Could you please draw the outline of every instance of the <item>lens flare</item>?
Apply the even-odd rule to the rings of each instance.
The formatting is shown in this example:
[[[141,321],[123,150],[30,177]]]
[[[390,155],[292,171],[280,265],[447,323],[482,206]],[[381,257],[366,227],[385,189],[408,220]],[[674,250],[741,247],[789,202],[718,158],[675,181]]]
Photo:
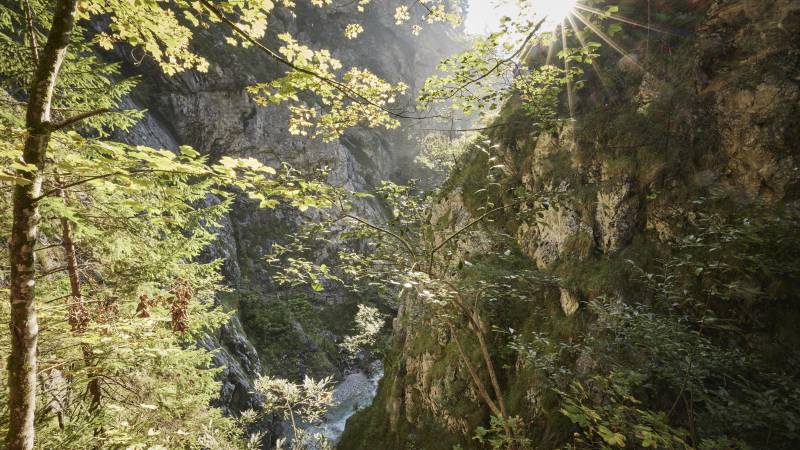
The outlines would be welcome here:
[[[576,7],[579,0],[537,0],[532,2],[533,10],[541,17],[546,17],[546,21],[545,24],[548,28],[553,29],[562,24],[563,20],[572,14]]]
[[[542,0],[542,4],[544,9],[544,13],[552,20],[560,22],[568,16],[575,8],[577,4],[577,0]]]

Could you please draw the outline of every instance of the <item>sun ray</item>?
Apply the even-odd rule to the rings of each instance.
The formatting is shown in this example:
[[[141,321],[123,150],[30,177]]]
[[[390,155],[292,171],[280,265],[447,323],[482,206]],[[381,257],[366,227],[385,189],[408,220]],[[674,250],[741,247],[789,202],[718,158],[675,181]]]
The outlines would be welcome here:
[[[548,50],[546,61],[546,65],[550,65],[552,64],[552,60],[555,53],[556,42],[557,40],[554,36],[550,43]]]
[[[548,17],[555,29],[562,24],[565,17],[572,13],[576,6],[578,0],[538,0],[537,3],[542,10],[543,15]]]
[[[672,32],[658,28],[654,27],[650,25],[640,23],[633,20],[625,17],[612,14],[608,14],[604,12],[594,8],[576,3],[575,7],[584,11],[596,14],[604,17],[608,17],[615,20],[641,28],[651,31],[653,31],[664,34],[675,35]]]
[[[582,31],[577,25],[571,14],[567,18],[578,40],[583,48],[586,49],[588,48],[588,44]],[[603,75],[601,71],[598,63],[594,60],[592,60],[591,65],[601,83],[606,95],[610,95],[607,78]]]
[[[574,96],[570,74],[570,63],[569,59],[565,54],[564,62],[565,72],[567,76],[567,90],[568,102],[570,113],[570,117],[574,120],[575,116],[574,105]],[[567,49],[567,45],[566,28],[565,21],[566,20],[562,19],[561,29],[562,47],[563,49]]]
[[[576,17],[582,22],[593,32],[605,42],[623,56],[628,57],[635,66],[641,70],[643,70],[642,66],[633,58],[618,44],[612,39],[604,33],[597,27],[584,17],[578,11],[574,11],[573,14]]]

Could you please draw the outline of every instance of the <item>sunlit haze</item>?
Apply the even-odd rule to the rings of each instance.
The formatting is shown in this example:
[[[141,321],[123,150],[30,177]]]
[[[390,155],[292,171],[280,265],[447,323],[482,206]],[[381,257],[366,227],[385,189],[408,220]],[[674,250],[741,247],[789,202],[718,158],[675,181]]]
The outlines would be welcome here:
[[[470,0],[468,13],[465,22],[466,31],[471,34],[487,34],[498,29],[501,17],[507,16],[513,19],[521,12],[517,0]],[[528,0],[532,11],[539,18],[547,16],[547,20],[543,26],[542,31],[549,31],[556,28],[575,6],[578,0]]]

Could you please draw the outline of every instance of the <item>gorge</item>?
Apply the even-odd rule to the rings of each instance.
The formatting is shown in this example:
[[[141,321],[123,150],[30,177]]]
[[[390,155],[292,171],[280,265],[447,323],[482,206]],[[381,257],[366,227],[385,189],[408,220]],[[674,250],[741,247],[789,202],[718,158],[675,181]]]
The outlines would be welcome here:
[[[488,9],[477,0],[239,1],[26,1],[0,3],[0,123],[6,134],[0,141],[3,262],[0,290],[12,300],[0,310],[12,330],[1,337],[5,414],[0,426],[8,448],[208,448],[384,450],[525,449],[793,449],[800,445],[799,315],[800,225],[800,3],[796,0],[586,0],[559,3],[560,20],[543,15],[547,2],[524,0],[488,34],[473,35],[460,17]],[[51,67],[52,118],[30,122],[43,72],[62,13],[71,7],[75,30]],[[39,154],[30,147],[47,134]]]

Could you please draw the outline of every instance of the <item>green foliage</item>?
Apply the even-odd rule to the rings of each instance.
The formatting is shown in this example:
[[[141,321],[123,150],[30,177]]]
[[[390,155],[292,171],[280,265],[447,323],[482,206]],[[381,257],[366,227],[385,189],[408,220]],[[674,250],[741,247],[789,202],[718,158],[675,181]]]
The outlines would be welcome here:
[[[412,332],[457,316],[447,299],[456,290],[478,305],[479,316],[496,325],[492,357],[506,365],[504,387],[514,393],[514,406],[525,422],[540,425],[524,431],[527,437],[541,439],[540,448],[779,448],[796,448],[798,424],[797,352],[798,222],[792,204],[747,205],[727,198],[687,200],[681,195],[698,195],[697,185],[677,186],[669,192],[651,192],[666,176],[673,180],[689,179],[710,138],[698,130],[708,126],[704,118],[685,119],[693,110],[684,105],[697,100],[675,67],[665,76],[648,64],[648,74],[670,85],[652,98],[627,102],[622,92],[642,93],[641,72],[624,74],[612,69],[614,97],[595,104],[591,96],[581,97],[581,105],[595,106],[591,118],[577,115],[577,148],[572,156],[602,166],[602,180],[632,180],[651,201],[662,195],[670,199],[645,205],[660,209],[668,202],[678,205],[668,229],[670,240],[661,244],[641,233],[628,248],[613,256],[588,252],[594,245],[592,235],[584,233],[566,247],[588,250],[578,258],[559,261],[548,274],[523,287],[495,276],[509,263],[501,258],[462,255],[456,245],[448,246],[432,267],[457,268],[446,272],[456,289],[437,289],[433,270],[427,278],[406,276],[403,291],[419,301],[405,302],[420,309],[405,334],[412,356],[434,353],[443,355],[430,369],[438,377],[437,363],[454,361],[454,348],[440,345],[434,337]],[[541,130],[557,130],[563,86],[582,87],[583,68],[601,58],[598,44],[589,42],[557,52],[566,68],[543,65],[526,73],[505,57],[514,46],[504,47],[502,32],[480,40],[469,50],[445,61],[440,67],[443,73],[428,79],[419,101],[425,106],[441,103],[467,113],[487,113],[506,103],[490,134],[494,141],[465,153],[437,198],[460,192],[473,216],[498,204],[518,186],[526,168],[504,172],[502,163],[523,161]],[[577,170],[565,154],[557,154],[543,163],[553,176],[540,184],[570,184],[568,198],[589,211],[596,201],[597,183],[594,173]],[[626,39],[632,31],[604,22],[621,9],[613,5],[598,12],[587,27],[597,36]],[[556,287],[570,287],[588,299],[572,317],[564,317]],[[477,434],[494,447],[509,446],[503,420],[496,417]],[[488,234],[506,224],[512,233],[521,221],[530,225],[533,216],[506,209]],[[421,233],[424,243],[457,220],[445,214]],[[490,147],[490,143],[504,144],[502,159]],[[468,360],[475,360],[474,347],[466,345]],[[571,34],[565,40],[582,41],[585,37]],[[380,404],[389,408],[400,394]],[[509,351],[499,350],[508,335]]]
[[[142,156],[167,172],[188,171],[187,175],[149,172],[137,178],[118,165],[113,176],[88,182],[68,191],[66,202],[59,198],[43,197],[40,208],[43,219],[40,232],[45,242],[56,241],[62,230],[61,218],[71,222],[81,275],[81,300],[71,297],[60,246],[44,246],[39,255],[46,261],[36,290],[41,300],[39,348],[42,385],[51,388],[39,397],[41,408],[37,419],[39,444],[44,448],[86,448],[101,443],[108,446],[144,446],[229,448],[238,438],[233,423],[207,404],[217,395],[218,385],[214,379],[217,370],[210,368],[210,352],[195,347],[194,340],[228,320],[225,314],[213,308],[213,298],[219,282],[218,263],[198,263],[199,253],[215,239],[207,227],[214,224],[228,207],[229,201],[203,206],[197,203],[207,197],[210,184],[206,181],[190,181],[190,175],[199,175],[202,165],[176,157],[139,149],[136,157],[114,145],[83,141],[73,134],[57,138],[55,148],[69,144],[70,151],[54,152],[60,183],[82,181],[82,169],[94,174],[110,169],[111,159],[142,163]],[[97,405],[85,394],[88,384],[97,381],[103,393]],[[9,317],[8,304],[3,304],[2,317]],[[2,196],[3,209],[9,208],[7,195]],[[5,349],[9,344],[7,334],[0,344]],[[51,174],[45,192],[56,179]]]
[[[338,306],[319,305],[310,298],[297,294],[275,298],[259,298],[249,294],[240,299],[238,309],[249,339],[264,361],[271,361],[270,374],[297,380],[301,379],[306,375],[318,377],[330,372],[340,363],[341,351],[333,339],[333,335],[344,335],[347,331],[345,322],[341,324],[341,329],[336,329],[331,323],[323,322],[322,318],[331,315],[339,317],[353,315],[354,305],[349,303]]]
[[[470,50],[442,61],[438,66],[439,71],[445,75],[432,75],[426,81],[420,93],[418,100],[422,107],[427,107],[439,102],[452,101],[452,109],[467,114],[482,110],[486,106],[491,110],[497,109],[506,96],[506,92],[494,89],[493,82],[495,78],[483,79],[482,76],[487,73],[494,75],[496,70],[510,71],[513,65],[512,61],[506,61],[499,56],[501,52],[503,33],[493,33],[488,36],[477,38]]]
[[[363,348],[368,348],[374,345],[378,335],[385,324],[385,318],[382,316],[377,308],[361,304],[359,304],[355,319],[355,334],[350,335],[345,338],[341,345],[344,350],[352,354]]]
[[[293,383],[285,379],[269,377],[260,377],[255,384],[257,392],[263,396],[265,410],[280,414],[290,422],[292,431],[292,442],[288,448],[286,438],[279,438],[276,444],[277,450],[332,450],[332,443],[319,433],[310,433],[298,425],[302,423],[318,424],[333,402],[332,377],[316,380],[305,377],[302,383]]]
[[[798,228],[798,216],[790,209],[759,204],[735,211],[727,210],[725,200],[700,198],[692,203],[703,209],[694,216],[694,224],[690,232],[677,238],[673,244],[680,250],[676,256],[665,262],[665,272],[673,274],[672,278],[663,273],[658,280],[659,286],[668,295],[674,296],[677,290],[687,290],[692,277],[698,277],[700,288],[690,290],[698,296],[684,299],[684,304],[696,300],[712,302],[716,299],[730,303],[749,306],[771,302],[787,301],[800,278],[800,266],[797,262],[797,257],[800,253],[800,240],[793,231]],[[722,209],[714,204],[723,202]],[[652,275],[648,281],[655,281]]]
[[[459,366],[464,378],[458,381],[474,392],[481,392],[479,401],[494,412],[504,402],[500,388],[493,381],[490,388],[488,379],[497,379],[499,373],[491,361],[500,354],[493,354],[495,334],[484,330],[484,318],[514,303],[527,301],[526,288],[534,284],[554,281],[539,273],[528,270],[520,262],[519,255],[509,248],[508,237],[497,233],[490,234],[490,248],[471,256],[461,249],[471,238],[487,232],[482,222],[492,220],[492,214],[508,210],[520,214],[529,214],[548,201],[536,196],[519,199],[507,206],[488,205],[480,217],[464,219],[463,223],[431,224],[428,219],[430,198],[417,194],[413,187],[385,183],[375,192],[385,203],[391,217],[383,223],[375,224],[352,214],[345,195],[336,202],[343,214],[331,218],[326,229],[315,225],[310,232],[296,234],[294,244],[281,247],[280,254],[269,258],[279,272],[279,279],[298,286],[309,281],[321,284],[319,277],[326,276],[326,281],[367,285],[414,301],[406,302],[402,320],[414,320],[415,324],[403,323],[408,328],[422,327],[425,331],[421,336],[406,337],[410,353],[420,346],[420,353],[426,353],[431,345],[438,345],[434,336],[445,334],[449,340],[443,351],[448,356],[432,364],[426,376],[437,378],[445,376],[454,365]],[[527,442],[523,421],[496,413],[503,423],[490,423],[491,428],[479,431],[480,439],[496,444],[500,448],[513,448]],[[333,276],[315,269],[312,240],[325,233],[335,236],[340,260],[331,264]],[[460,399],[446,406],[462,417],[479,415],[482,409]],[[351,219],[354,226],[343,232],[336,226],[341,219]],[[515,207],[521,204],[531,205],[522,212]],[[450,281],[455,275],[460,279],[456,284]],[[495,435],[499,425],[503,435]],[[321,241],[333,243],[333,237]],[[348,244],[352,250],[342,250]]]
[[[111,112],[137,81],[120,79],[119,66],[96,57],[94,43],[106,49],[121,41],[142,49],[169,75],[188,69],[206,70],[208,63],[189,48],[193,27],[205,27],[215,20],[200,3],[151,1],[141,2],[80,2],[78,18],[108,27],[95,33],[77,26],[54,87],[52,123],[58,123],[85,112],[93,116],[52,133],[40,198],[35,199],[40,212],[37,293],[39,316],[39,393],[36,419],[37,445],[41,448],[237,448],[257,445],[256,441],[245,442],[242,426],[208,405],[220,390],[215,378],[219,370],[211,367],[211,353],[195,343],[229,319],[227,315],[212,305],[220,284],[219,261],[203,262],[201,255],[215,239],[214,233],[236,194],[246,195],[268,208],[284,202],[302,211],[332,206],[324,185],[286,166],[272,168],[252,159],[223,158],[213,164],[189,146],[171,150],[149,148],[105,140],[112,131],[128,128],[143,115],[139,111]],[[27,25],[25,2],[0,6],[0,128],[0,208],[11,211],[11,186],[26,182],[18,174],[37,169],[19,159],[26,132],[23,101],[32,80],[34,48],[42,50],[52,18],[52,3],[30,1],[32,28]],[[217,3],[226,14],[236,15],[244,32],[262,36],[271,4],[262,2]],[[370,84],[376,93],[388,86],[363,70],[344,80],[354,89]],[[70,232],[78,266],[76,272],[65,266],[66,230]],[[11,216],[0,214],[1,241],[8,242]],[[0,348],[7,354],[11,336],[0,336]],[[0,305],[0,317],[9,319],[9,304]],[[347,120],[361,121],[361,111],[350,111]],[[7,280],[0,277],[0,293],[8,296]],[[7,422],[1,421],[0,433],[6,434]],[[7,392],[2,392],[0,402],[7,404]],[[7,385],[5,366],[0,378]]]
[[[518,18],[503,17],[498,31],[476,38],[469,49],[444,60],[437,66],[440,73],[429,77],[420,92],[418,101],[423,108],[442,103],[453,110],[468,116],[475,113],[487,118],[499,110],[516,93],[524,100],[532,118],[544,128],[549,128],[557,117],[559,95],[563,86],[579,89],[583,86],[583,66],[594,62],[601,44],[581,38],[579,46],[562,48],[557,55],[564,65],[563,69],[547,64],[534,68],[529,68],[525,57],[531,49],[553,47],[555,35],[538,31],[544,21],[535,20],[537,3],[524,1],[519,5],[523,11]]]
[[[254,161],[225,158],[213,165],[189,147],[178,153],[85,138],[73,132],[55,134],[52,141],[52,162],[45,174],[44,196],[40,200],[42,242],[56,242],[39,250],[44,262],[37,292],[41,300],[39,348],[42,383],[53,388],[40,396],[39,441],[43,447],[86,448],[100,442],[109,446],[145,446],[225,448],[236,445],[239,432],[233,423],[207,404],[219,393],[214,370],[210,368],[210,351],[195,348],[195,341],[227,320],[227,316],[213,307],[215,291],[219,288],[218,262],[202,263],[197,259],[215,238],[213,231],[233,200],[229,189],[244,190],[267,207],[286,199],[297,207],[321,206],[310,193],[319,186],[299,178],[288,167],[280,172]],[[79,263],[82,301],[71,296],[59,243],[64,219],[71,225]],[[81,393],[97,380],[103,393],[98,405]],[[10,127],[8,146],[19,145],[21,131]],[[180,301],[177,292],[185,284],[193,295]],[[10,210],[10,197],[5,190],[1,199],[3,210]],[[2,229],[9,230],[8,216],[3,214]],[[2,304],[2,317],[9,317],[8,304]],[[0,342],[2,348],[9,346],[8,334]]]
[[[632,445],[638,448],[681,449],[690,448],[686,443],[688,432],[670,426],[666,413],[649,410],[634,396],[633,388],[643,381],[636,373],[613,372],[606,376],[593,376],[585,385],[579,381],[572,382],[568,392],[559,392],[562,398],[562,404],[560,411],[581,429],[581,433],[574,436],[572,441],[565,448],[609,449],[626,447]]]
[[[415,158],[415,162],[423,167],[433,171],[446,178],[453,170],[457,166],[458,162],[474,143],[476,139],[476,134],[465,134],[455,139],[453,139],[440,133],[431,133],[421,139],[421,153]]]
[[[336,138],[346,129],[357,124],[391,128],[398,126],[397,111],[391,110],[398,97],[407,90],[404,84],[386,82],[364,68],[354,67],[342,72],[342,64],[325,49],[312,50],[287,33],[279,34],[283,46],[273,51],[258,42],[265,36],[270,16],[279,8],[293,15],[294,2],[286,1],[276,5],[271,1],[253,0],[226,2],[147,0],[133,5],[123,0],[81,2],[77,15],[79,21],[102,17],[102,28],[93,33],[79,27],[73,35],[66,67],[59,76],[55,108],[69,106],[68,111],[86,111],[101,108],[113,108],[132,85],[131,81],[114,80],[117,66],[99,61],[92,51],[98,47],[109,51],[120,42],[133,46],[155,61],[166,75],[172,75],[189,70],[208,71],[209,62],[191,46],[194,32],[224,23],[231,31],[226,43],[257,50],[284,65],[289,71],[280,79],[253,84],[249,90],[258,104],[291,102],[289,128],[292,133],[307,135],[311,129],[316,136],[329,140]],[[5,82],[18,88],[28,86],[33,71],[27,70],[31,54],[25,14],[18,3],[12,7],[0,6],[4,21],[0,26],[8,33],[1,34],[3,64],[0,68]],[[46,33],[52,16],[50,3],[32,0],[34,34],[40,47],[46,40]],[[142,113],[128,112],[102,115],[88,120],[87,125],[97,128],[117,127],[129,127]],[[444,4],[432,3],[428,23],[454,21],[456,16],[446,13]],[[368,2],[361,2],[358,7],[361,12]],[[318,7],[328,6],[331,2],[319,2]],[[313,99],[299,100],[304,93]]]
[[[792,375],[797,357],[776,351],[771,336],[790,336],[779,316],[791,312],[791,287],[798,281],[793,255],[797,252],[796,214],[779,206],[754,205],[732,209],[727,201],[702,199],[694,203],[704,209],[692,217],[692,225],[674,238],[670,257],[642,259],[651,271],[630,260],[626,284],[611,284],[597,289],[627,292],[639,300],[634,303],[615,297],[598,297],[588,302],[587,312],[592,316],[591,328],[564,336],[550,329],[523,330],[513,338],[511,348],[525,356],[526,366],[537,371],[539,385],[558,393],[558,410],[581,430],[571,437],[566,448],[617,448],[633,446],[647,448],[759,448],[766,438],[776,448],[792,448],[800,415],[795,405],[800,392]],[[773,324],[767,328],[757,324],[767,322]]]
[[[490,420],[490,428],[487,429],[482,427],[476,428],[474,439],[483,444],[488,444],[492,449],[497,450],[514,448],[525,449],[530,447],[530,440],[524,437],[524,423],[522,418],[516,416],[512,417],[507,420],[499,416],[492,416]],[[513,432],[513,437],[509,437],[504,434],[505,427],[509,427]]]
[[[513,81],[513,86],[524,102],[523,107],[531,118],[537,121],[539,129],[548,131],[553,129],[557,123],[559,99],[563,86],[574,77],[574,74],[564,74],[564,70],[553,66],[545,65],[532,70],[528,73],[516,77]]]
[[[93,48],[83,37],[89,31],[77,25],[70,42],[71,51],[67,53],[54,89],[52,112],[54,122],[62,120],[77,113],[101,109],[114,109],[119,102],[136,84],[136,79],[118,79],[119,63],[107,63],[92,52]],[[24,13],[18,9],[22,3],[12,5],[0,5],[0,27],[0,90],[0,107],[3,111],[3,123],[24,124],[24,103],[16,100],[24,96],[31,83],[34,72],[32,68],[30,42]],[[105,137],[113,129],[126,130],[142,117],[142,111],[130,110],[121,112],[111,112],[89,118],[81,122],[81,127]],[[48,29],[52,15],[50,3],[30,0],[31,10],[36,21],[34,34],[40,47],[46,40],[46,33],[39,31]]]
[[[296,68],[285,76],[267,83],[257,84],[248,88],[257,104],[279,103],[291,100],[298,103],[289,107],[291,115],[289,129],[292,134],[307,135],[309,129],[315,130],[315,136],[329,141],[336,139],[347,129],[363,122],[370,127],[396,128],[400,124],[385,108],[394,104],[399,96],[405,93],[407,87],[404,83],[391,84],[384,81],[366,69],[353,68],[346,72],[339,81],[331,82],[336,79],[335,71],[342,68],[341,62],[331,56],[328,50],[314,51],[296,41],[291,35],[284,33],[279,36],[284,43],[279,52]],[[307,91],[315,94],[325,109],[299,102],[298,92]],[[362,99],[367,99],[366,105]]]
[[[356,292],[366,289],[376,289],[380,292],[396,291],[396,287],[406,284],[408,278],[416,278],[422,275],[407,272],[403,267],[410,267],[419,255],[411,245],[422,233],[421,225],[427,199],[413,186],[401,186],[385,181],[375,192],[375,196],[384,202],[389,218],[385,224],[376,225],[354,214],[357,200],[366,194],[351,194],[341,191],[332,192],[330,200],[339,209],[336,213],[318,222],[305,227],[291,236],[286,244],[274,245],[272,251],[265,259],[275,270],[274,278],[278,283],[290,286],[308,285],[315,290],[320,290],[328,283],[339,283]],[[337,250],[333,259],[327,264],[316,262],[319,246],[337,245]],[[388,231],[389,238],[376,240],[384,231]],[[339,223],[346,220],[348,224],[347,228],[342,228]]]

